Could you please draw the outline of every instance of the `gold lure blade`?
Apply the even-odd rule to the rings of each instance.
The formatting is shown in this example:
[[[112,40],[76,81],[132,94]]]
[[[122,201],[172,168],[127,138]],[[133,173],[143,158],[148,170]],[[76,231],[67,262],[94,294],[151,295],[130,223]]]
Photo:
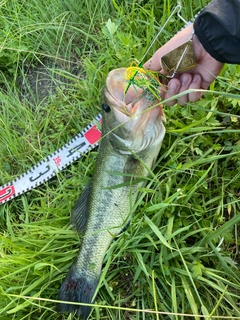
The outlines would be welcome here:
[[[161,58],[161,65],[163,70],[165,74],[169,75],[172,73],[175,75],[176,72],[181,72],[186,71],[192,68],[196,67],[195,57],[193,51],[192,40],[189,40],[184,43],[178,47],[168,53]]]

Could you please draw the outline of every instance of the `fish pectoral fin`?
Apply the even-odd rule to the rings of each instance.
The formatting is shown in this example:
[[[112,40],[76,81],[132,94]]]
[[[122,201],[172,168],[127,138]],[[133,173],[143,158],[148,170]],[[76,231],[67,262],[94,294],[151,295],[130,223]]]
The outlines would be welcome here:
[[[90,189],[90,182],[85,188],[81,194],[74,207],[72,212],[71,219],[71,224],[73,227],[78,233],[82,233],[84,231],[87,221],[88,216],[87,203],[89,195]]]

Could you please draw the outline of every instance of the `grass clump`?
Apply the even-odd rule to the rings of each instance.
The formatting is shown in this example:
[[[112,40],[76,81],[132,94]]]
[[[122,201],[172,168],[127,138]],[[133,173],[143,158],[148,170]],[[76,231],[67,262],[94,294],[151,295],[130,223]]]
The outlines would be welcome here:
[[[112,245],[106,255],[96,303],[90,319],[217,319],[240,319],[239,229],[240,213],[240,163],[239,66],[226,65],[218,79],[201,101],[182,107],[176,105],[170,108],[165,108],[167,133],[154,171],[145,188],[142,188],[136,211],[130,226]],[[148,1],[106,0],[99,2],[54,0],[47,4],[43,1],[29,1],[27,6],[18,1],[12,0],[1,4],[0,93],[1,97],[0,136],[0,181],[1,185],[19,176],[39,161],[63,145],[79,132],[96,116],[100,109],[102,90],[107,73],[114,68],[131,65],[133,60],[140,61],[151,41],[176,5],[177,1]],[[54,306],[60,284],[78,251],[80,239],[69,227],[70,213],[78,196],[90,179],[96,158],[96,149],[79,161],[73,164],[43,186],[25,194],[0,207],[0,319],[42,319],[74,319],[74,316],[56,314]],[[182,22],[174,16],[153,47],[151,54],[182,27]],[[183,16],[187,21],[205,5],[206,1],[188,1],[184,1]]]

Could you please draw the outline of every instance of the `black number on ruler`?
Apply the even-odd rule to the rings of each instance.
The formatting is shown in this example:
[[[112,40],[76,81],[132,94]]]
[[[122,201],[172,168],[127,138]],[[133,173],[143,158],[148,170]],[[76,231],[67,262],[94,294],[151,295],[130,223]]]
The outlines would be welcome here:
[[[43,172],[40,172],[37,177],[31,177],[28,179],[32,182],[36,181],[37,180],[42,176],[46,174],[50,169],[50,166],[48,165],[46,165],[46,168],[47,170]]]
[[[72,156],[75,152],[79,150],[84,146],[86,145],[86,142],[82,142],[82,143],[76,146],[69,150],[67,157],[68,157]]]

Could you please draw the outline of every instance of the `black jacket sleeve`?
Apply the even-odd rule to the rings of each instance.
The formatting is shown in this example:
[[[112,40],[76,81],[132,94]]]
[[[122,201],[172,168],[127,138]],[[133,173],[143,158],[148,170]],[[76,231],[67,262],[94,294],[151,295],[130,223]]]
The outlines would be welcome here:
[[[240,64],[240,0],[212,0],[198,15],[194,23],[194,27],[195,33],[206,51],[214,58],[219,61],[225,63]]]

